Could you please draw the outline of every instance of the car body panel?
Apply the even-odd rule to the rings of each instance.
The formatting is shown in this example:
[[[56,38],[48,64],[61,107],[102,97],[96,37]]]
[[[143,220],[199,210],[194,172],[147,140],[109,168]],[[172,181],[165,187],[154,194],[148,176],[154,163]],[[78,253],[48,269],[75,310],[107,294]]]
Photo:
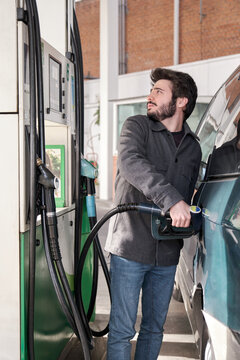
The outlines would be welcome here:
[[[207,313],[208,312],[203,311],[204,317],[208,327],[209,331],[211,334],[211,340],[213,344],[215,359],[220,360],[239,360],[239,344],[237,340],[229,328],[212,316]]]
[[[184,246],[182,250],[176,277],[176,281],[180,289],[196,341],[200,350],[206,324],[212,341],[216,359],[234,359],[233,354],[240,353],[240,313],[239,309],[240,299],[240,120],[240,66],[235,71],[219,90],[208,107],[200,123],[196,132],[199,137],[203,155],[198,184],[198,190],[193,200],[193,204],[202,208],[202,228],[199,234],[184,240]],[[221,345],[219,343],[221,336],[226,339],[227,349],[226,357],[219,357]],[[216,335],[221,330],[222,335]]]
[[[203,209],[203,226],[202,235],[199,242],[196,261],[198,267],[194,283],[201,284],[204,292],[203,302],[204,310],[226,325],[236,331],[240,331],[240,314],[239,310],[240,298],[240,230],[235,227],[229,219],[233,217],[233,214],[236,208],[236,202],[239,197],[240,179],[230,179],[222,182],[218,181],[206,184],[204,191],[199,199]]]

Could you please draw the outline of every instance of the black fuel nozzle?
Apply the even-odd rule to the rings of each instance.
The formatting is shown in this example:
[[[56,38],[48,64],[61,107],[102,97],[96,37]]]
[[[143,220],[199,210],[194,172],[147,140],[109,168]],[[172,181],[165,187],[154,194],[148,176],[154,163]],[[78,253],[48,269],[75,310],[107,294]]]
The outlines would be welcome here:
[[[54,191],[59,185],[59,181],[45,165],[40,158],[37,158],[37,166],[40,172],[38,179],[39,184],[43,186],[45,194],[46,215],[47,219],[47,227],[49,240],[49,244],[53,260],[58,261],[56,260],[61,260],[61,255],[58,240],[58,232],[57,223],[56,208],[54,195]]]
[[[191,205],[190,208],[190,213],[191,217],[190,226],[187,228],[179,228],[172,226],[172,220],[170,215],[170,211],[168,211],[164,214],[166,221],[166,225],[165,229],[162,230],[162,233],[167,232],[170,228],[175,229],[173,230],[179,232],[183,231],[183,233],[191,231],[196,234],[197,233],[200,231],[202,224],[202,218],[201,209],[200,207],[195,205]]]
[[[87,177],[86,180],[86,187],[87,195],[95,195],[96,191],[95,190],[95,183],[94,179],[90,178]]]
[[[200,231],[202,223],[202,218],[201,209],[197,206],[191,206],[190,209],[191,219],[190,226],[186,228],[184,227],[178,227],[172,226],[172,220],[170,216],[170,211],[166,212],[164,216],[160,216],[154,215],[152,217],[152,234],[157,240],[174,239],[188,238],[196,234]]]
[[[181,228],[176,227],[172,226],[172,220],[170,216],[170,211],[165,212],[161,209],[155,205],[151,204],[140,203],[136,206],[138,211],[147,213],[151,214],[152,221],[151,222],[151,227],[152,235],[155,239],[160,240],[167,240],[185,238],[189,237],[199,232],[201,228],[202,221],[201,208],[195,205],[190,206],[191,220],[190,226],[186,228],[181,227]]]
[[[59,179],[52,174],[52,173],[46,166],[39,157],[38,159],[37,157],[37,166],[40,172],[40,177],[39,175],[38,181],[46,190],[46,188],[50,188],[57,189],[59,186]]]

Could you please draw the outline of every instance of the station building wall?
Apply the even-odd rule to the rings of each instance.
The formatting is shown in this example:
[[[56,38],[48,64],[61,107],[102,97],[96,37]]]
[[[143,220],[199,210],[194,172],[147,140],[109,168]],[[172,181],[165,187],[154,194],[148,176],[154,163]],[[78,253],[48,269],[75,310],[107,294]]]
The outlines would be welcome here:
[[[236,54],[240,52],[239,22],[240,4],[239,0],[202,0],[202,9],[200,9],[200,1],[182,0],[179,3],[179,64]],[[173,56],[174,0],[126,0],[125,32],[126,64],[127,73],[137,72],[160,66],[173,66]],[[100,5],[100,0],[83,0],[76,3],[76,12],[82,41],[84,65],[84,76],[99,78],[99,48],[100,31],[99,27]]]

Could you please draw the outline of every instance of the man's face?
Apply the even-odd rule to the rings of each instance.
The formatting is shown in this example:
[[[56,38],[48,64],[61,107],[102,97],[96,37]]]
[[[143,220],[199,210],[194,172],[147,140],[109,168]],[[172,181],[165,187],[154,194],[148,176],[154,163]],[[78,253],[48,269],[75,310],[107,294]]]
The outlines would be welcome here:
[[[155,119],[155,120],[162,121],[167,118],[171,117],[175,114],[176,110],[176,100],[172,98],[172,85],[169,80],[161,79],[156,82],[153,87],[147,99],[147,115]]]

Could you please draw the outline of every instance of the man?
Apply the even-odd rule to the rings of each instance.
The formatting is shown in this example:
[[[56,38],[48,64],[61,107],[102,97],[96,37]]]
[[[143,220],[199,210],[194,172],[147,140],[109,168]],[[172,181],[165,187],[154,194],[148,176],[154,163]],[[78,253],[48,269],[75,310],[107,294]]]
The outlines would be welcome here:
[[[153,87],[147,99],[147,116],[139,115],[128,118],[124,123],[119,144],[118,167],[116,181],[115,204],[130,203],[154,203],[165,212],[169,210],[173,226],[182,227],[188,227],[190,223],[190,204],[198,174],[201,157],[201,150],[195,135],[190,129],[185,121],[193,111],[197,96],[197,87],[192,78],[187,74],[162,68],[158,68],[152,71],[151,76]],[[183,243],[182,239],[176,240],[157,241],[151,235],[151,216],[147,214],[131,212],[117,214],[110,224],[110,230],[105,249],[111,253],[111,280],[112,306],[110,318],[110,327],[107,356],[107,360],[129,360],[131,356],[131,347],[130,340],[135,336],[135,326],[140,292],[142,288],[142,321],[136,347],[135,360],[152,360],[157,359],[162,341],[164,325],[172,292],[176,268]]]

